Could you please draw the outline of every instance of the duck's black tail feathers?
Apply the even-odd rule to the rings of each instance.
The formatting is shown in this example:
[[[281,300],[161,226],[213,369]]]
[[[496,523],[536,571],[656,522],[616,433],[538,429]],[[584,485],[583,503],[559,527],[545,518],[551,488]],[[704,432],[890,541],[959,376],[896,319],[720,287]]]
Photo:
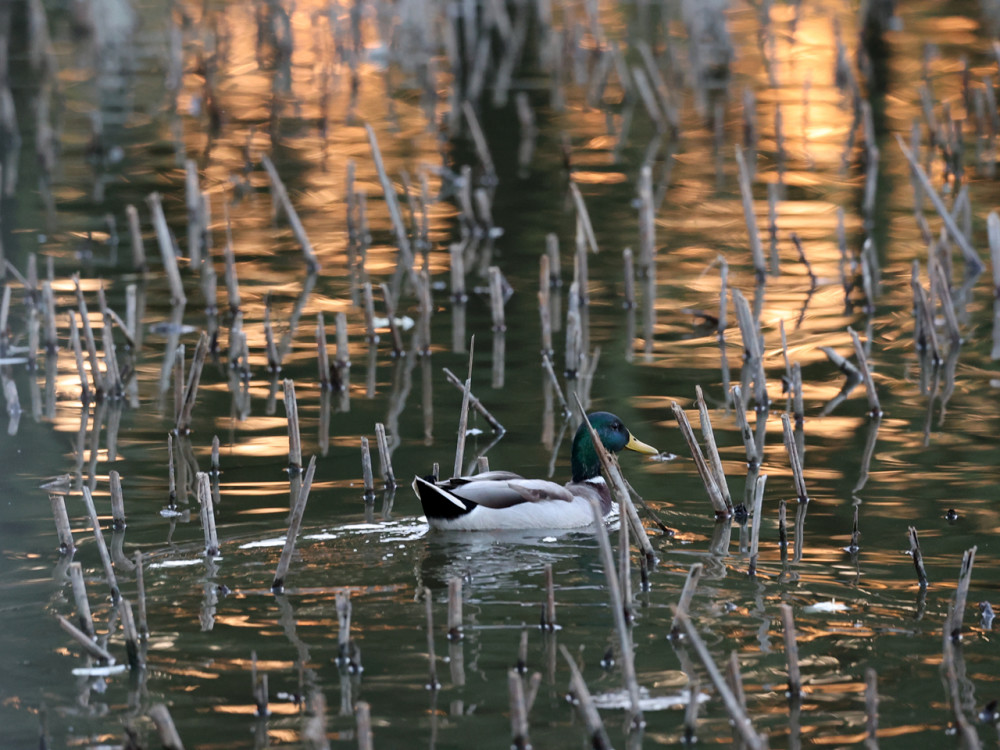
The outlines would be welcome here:
[[[412,483],[413,490],[420,500],[425,516],[429,519],[451,520],[464,516],[470,512],[476,507],[476,503],[466,500],[462,500],[446,489],[432,482],[417,476]]]

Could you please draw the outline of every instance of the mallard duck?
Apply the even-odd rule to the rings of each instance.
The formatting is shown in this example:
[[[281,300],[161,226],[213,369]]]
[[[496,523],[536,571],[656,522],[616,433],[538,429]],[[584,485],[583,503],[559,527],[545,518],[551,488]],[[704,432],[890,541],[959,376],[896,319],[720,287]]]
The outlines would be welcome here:
[[[469,477],[458,477],[436,482],[431,478],[415,477],[412,486],[421,503],[428,522],[432,528],[450,530],[550,529],[584,527],[594,522],[590,499],[599,499],[604,515],[610,513],[613,505],[610,491],[601,475],[600,461],[586,426],[582,422],[573,439],[571,459],[572,480],[564,485],[542,479],[528,479],[508,471],[491,471]],[[606,412],[594,412],[587,416],[606,449],[614,453],[629,449],[645,454],[657,454],[656,449],[636,439],[616,415]]]

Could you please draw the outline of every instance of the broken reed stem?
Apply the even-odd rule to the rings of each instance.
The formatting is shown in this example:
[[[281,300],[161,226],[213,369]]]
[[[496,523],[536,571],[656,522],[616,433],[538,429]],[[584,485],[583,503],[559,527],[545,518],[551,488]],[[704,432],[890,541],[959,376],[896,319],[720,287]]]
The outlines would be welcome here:
[[[344,370],[350,367],[350,356],[346,314],[342,312],[338,312],[335,317],[336,355],[336,365],[340,370]]]
[[[636,543],[644,556],[648,565],[654,565],[657,559],[651,543],[633,502],[619,465],[606,448],[589,420],[578,393],[573,393],[578,410],[587,429],[601,465],[602,470],[613,496],[617,498],[620,508],[625,514],[636,538]]]
[[[275,342],[271,320],[271,293],[269,292],[265,295],[264,316],[265,347],[268,365],[268,370],[272,373],[278,373],[281,369],[280,357]]]
[[[707,406],[705,402],[701,385],[695,385],[696,395],[699,412],[700,424],[708,455],[709,467],[713,474],[717,486],[723,495],[727,509],[731,511],[733,507],[728,485],[716,442]]]
[[[168,433],[167,439],[168,459],[168,508],[175,508],[177,504],[176,477],[174,450],[174,439],[172,434]]]
[[[448,582],[449,599],[448,600],[448,631],[447,636],[449,640],[459,640],[463,638],[462,594],[462,579],[459,577],[451,577]]]
[[[159,193],[154,192],[147,196],[147,203],[150,209],[161,257],[171,293],[172,305],[184,307],[187,301],[184,291],[173,243],[163,210]]]
[[[484,169],[486,179],[491,180],[496,180],[496,171],[485,136],[470,101],[467,99],[462,102],[462,111],[468,125],[476,149],[477,155]]]
[[[414,273],[412,266],[412,251],[395,190],[387,174],[374,130],[371,125],[366,123],[365,126],[374,163],[380,181],[395,233],[401,256],[399,260],[401,266],[406,269],[411,276],[411,280],[415,282]]]
[[[388,444],[385,428],[383,423],[376,423],[375,429],[380,462],[381,473],[387,490],[391,491],[395,489],[397,485],[391,463],[391,455]]]
[[[120,532],[126,528],[126,519],[124,507],[124,501],[119,471],[111,470],[109,474],[110,491],[113,523],[113,529]]]
[[[737,289],[732,288],[731,295],[744,347],[744,357],[746,364],[752,368],[754,385],[754,396],[759,408],[765,408],[768,404],[766,376],[763,364],[763,354],[759,323],[754,317],[745,296]]]
[[[290,475],[296,474],[302,470],[301,436],[299,426],[298,410],[293,379],[284,379],[283,384],[285,409],[288,429],[289,449],[289,471]]]
[[[151,706],[147,711],[147,715],[153,722],[156,727],[163,750],[184,750],[183,744],[174,724],[172,718],[166,705],[162,703],[158,703]]]
[[[546,598],[541,619],[541,629],[551,632],[555,631],[557,626],[556,617],[556,608],[554,586],[553,568],[551,563],[546,563],[544,567],[546,583]]]
[[[802,685],[795,628],[793,611],[790,605],[783,603],[780,606],[782,616],[786,657],[788,672],[788,696],[794,700],[802,696]]]
[[[355,705],[356,731],[358,742],[358,750],[374,750],[374,741],[370,713],[370,704],[364,701],[358,701]]]
[[[849,326],[848,331],[851,336],[858,364],[858,368],[865,384],[869,408],[869,415],[878,417],[883,415],[874,382],[871,369],[857,333]]]
[[[81,563],[73,562],[68,566],[68,571],[75,605],[77,612],[77,621],[81,630],[91,639],[96,635],[86,589],[86,584]]]
[[[700,446],[697,441],[693,430],[684,411],[676,402],[672,402],[672,408],[675,418],[692,454],[697,469],[704,484],[714,511],[716,519],[728,518],[730,514],[730,508],[717,484],[712,470],[709,468]]]
[[[145,593],[143,553],[136,551],[134,561],[134,567],[136,586],[136,596],[138,616],[138,630],[140,637],[144,639],[148,638],[149,633]]]
[[[468,410],[471,397],[471,379],[475,340],[474,335],[470,341],[470,346],[467,370],[467,377],[463,387],[463,397],[460,414],[453,477],[458,477],[462,476],[468,419]]]
[[[577,706],[585,725],[590,741],[590,746],[596,750],[611,750],[611,744],[597,708],[575,661],[565,645],[560,644],[559,648],[570,671],[570,689],[576,699]]]
[[[184,393],[183,401],[176,425],[176,430],[179,435],[190,433],[191,429],[192,417],[204,364],[209,352],[209,338],[206,332],[202,331],[199,336],[199,340],[193,356]]]
[[[82,489],[83,496],[99,553],[105,571],[106,579],[110,589],[112,599],[116,604],[120,596],[120,592],[111,559],[101,529],[93,499],[89,488],[85,486]]]
[[[677,637],[680,632],[680,622],[678,617],[678,613],[688,614],[691,602],[695,593],[699,581],[705,566],[701,563],[694,563],[689,570],[678,601],[670,629],[671,637]]]
[[[928,578],[924,566],[922,553],[920,547],[917,529],[911,525],[908,529],[908,533],[910,544],[910,552],[917,575],[919,584],[921,589],[927,588],[928,583]]]
[[[256,709],[254,714],[259,718],[269,716],[268,701],[269,694],[268,685],[268,677],[267,673],[258,672],[256,651],[251,651],[251,681],[252,695]]]
[[[134,205],[128,204],[125,209],[129,230],[131,245],[133,265],[133,270],[137,273],[141,274],[145,273],[148,268],[141,228],[138,212]]]
[[[700,680],[696,672],[690,675],[688,686],[688,699],[685,706],[684,725],[684,743],[691,746],[696,740],[697,718],[698,717],[700,693]]]
[[[210,476],[204,472],[196,472],[196,478],[197,496],[199,501],[200,517],[203,529],[205,541],[205,556],[214,557],[219,554],[219,545],[216,526],[214,504],[211,488]]]
[[[949,211],[921,165],[917,162],[912,153],[899,134],[896,134],[897,143],[906,158],[909,162],[913,173],[936,209],[950,237],[958,246],[962,254],[970,274],[977,275],[982,272],[984,267],[976,251],[959,227]]]
[[[956,642],[960,641],[962,636],[962,625],[977,547],[974,546],[964,552],[955,595],[951,621],[947,623],[948,633],[952,640]]]
[[[551,309],[550,305],[551,295],[550,261],[548,255],[541,255],[539,261],[540,265],[539,272],[539,287],[538,296],[541,338],[541,350],[543,355],[553,354]]]
[[[364,497],[366,502],[374,499],[375,494],[373,472],[369,441],[367,437],[361,436],[362,462],[364,489]]]
[[[290,566],[292,557],[314,477],[316,464],[316,457],[312,456],[304,478],[302,486],[298,494],[296,503],[291,511],[288,531],[279,561],[271,587],[273,592],[280,593],[284,591],[285,580]]]
[[[639,688],[635,670],[632,643],[625,616],[624,605],[619,587],[611,546],[600,505],[596,499],[590,499],[593,514],[595,531],[604,568],[606,582],[611,600],[611,607],[616,631],[618,635],[623,680],[629,696],[630,706],[629,714],[632,724],[640,727],[642,723]]]
[[[571,412],[560,385],[554,370],[551,359],[547,353],[543,353],[543,366],[554,389],[564,415],[569,415]]]
[[[76,640],[90,656],[105,664],[112,664],[116,661],[111,654],[74,625],[65,617],[61,615],[57,615],[60,625],[64,631]]]
[[[751,468],[755,468],[760,465],[761,458],[759,454],[753,431],[751,430],[743,403],[741,390],[740,386],[733,386],[730,390],[730,399],[734,405],[737,422],[745,448],[747,464]]]
[[[225,264],[224,269],[224,278],[227,291],[228,302],[231,312],[235,313],[241,309],[241,297],[236,266],[236,260],[231,240],[227,240],[223,248],[224,260]],[[227,213],[227,227],[228,225],[228,211]]]
[[[203,208],[199,183],[197,163],[192,159],[186,159],[185,164],[185,201],[187,212],[187,220],[188,250],[191,268],[198,268],[201,264],[201,249],[203,233],[202,226]]]
[[[68,311],[69,319],[70,339],[71,347],[74,353],[81,389],[81,401],[84,405],[89,403],[91,396],[88,377],[83,356],[80,338],[75,316],[73,310]]]
[[[623,303],[623,307],[627,309],[631,309],[635,307],[635,271],[633,255],[631,248],[626,248],[622,251],[623,265],[623,277],[624,287],[623,294],[624,298]]]
[[[767,479],[767,474],[762,474],[757,477],[754,492],[754,497],[752,515],[749,572],[750,577],[756,575],[759,546],[760,525],[762,518],[762,508],[764,491]]]
[[[505,434],[506,431],[502,424],[491,414],[477,397],[469,391],[469,406],[475,409],[479,412],[495,432],[500,435]],[[464,386],[455,374],[448,368],[442,368],[449,382],[464,393]]]
[[[433,602],[430,590],[425,587],[423,591],[424,595],[426,620],[427,640],[427,646],[429,665],[429,678],[426,687],[428,690],[437,691],[441,686],[437,679],[436,658],[434,639],[433,618]]]
[[[758,281],[763,283],[766,277],[767,267],[764,255],[754,210],[752,187],[742,148],[737,145],[734,150],[738,167],[738,176],[745,220],[754,267]]]
[[[865,703],[866,725],[866,747],[870,750],[877,750],[878,711],[879,699],[877,688],[877,674],[875,669],[869,667],[865,671]]]
[[[750,750],[764,750],[766,743],[755,731],[748,715],[726,682],[694,625],[687,614],[675,608],[675,618],[679,620],[680,625],[705,668],[717,692],[720,696],[731,721],[745,746]]]
[[[508,674],[508,682],[512,745],[515,750],[523,750],[530,749],[531,745],[528,735],[528,712],[524,690],[524,684],[517,669],[509,669]]]
[[[796,443],[794,433],[788,413],[781,414],[783,430],[784,444],[789,460],[798,501],[805,502],[809,501],[804,478],[802,461]]]
[[[360,665],[354,658],[352,654],[352,641],[350,636],[352,608],[351,599],[348,591],[341,589],[336,592],[336,609],[338,621],[338,654],[337,661],[339,667],[346,668],[351,674],[359,671]]]
[[[117,604],[126,646],[127,657],[130,668],[134,671],[142,670],[145,666],[139,646],[139,634],[136,628],[132,605],[126,598],[122,597]]]
[[[466,302],[468,298],[465,280],[464,245],[461,243],[453,243],[449,246],[450,262],[450,275],[451,295],[453,302],[460,304]]]
[[[490,266],[488,270],[488,277],[493,330],[501,332],[506,330],[504,307],[504,299],[503,286],[501,274],[499,267],[495,266]]]
[[[366,281],[362,288],[363,294],[363,309],[367,335],[367,339],[369,343],[376,343],[380,340],[375,329],[374,316],[374,304],[372,284]]]
[[[320,387],[325,390],[329,390],[332,386],[331,381],[331,367],[327,345],[326,333],[324,317],[321,310],[317,315],[316,338],[318,375]]]
[[[93,331],[90,323],[88,307],[81,288],[78,274],[74,274],[73,278],[76,294],[77,304],[83,330],[83,341],[85,345],[90,369],[90,373],[95,392],[100,399],[104,392],[103,377],[99,365]]]
[[[314,253],[313,248],[300,219],[288,196],[286,188],[270,158],[265,154],[260,158],[268,174],[276,202],[280,204],[283,211],[295,236],[301,247],[307,267],[307,272],[311,274],[319,271],[320,265]]]
[[[61,555],[71,555],[75,550],[75,545],[72,533],[71,526],[66,507],[64,495],[58,494],[50,494],[49,497],[59,542],[59,550]]]

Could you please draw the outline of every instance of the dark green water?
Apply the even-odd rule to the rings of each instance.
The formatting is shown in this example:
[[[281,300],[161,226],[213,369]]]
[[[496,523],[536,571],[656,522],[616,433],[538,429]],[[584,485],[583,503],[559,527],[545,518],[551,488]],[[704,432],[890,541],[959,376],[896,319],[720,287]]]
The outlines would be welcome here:
[[[449,299],[449,247],[461,237],[458,200],[437,167],[481,169],[466,129],[448,130],[452,79],[439,24],[427,32],[436,67],[437,111],[429,123],[416,73],[397,60],[385,68],[376,30],[380,18],[395,30],[395,51],[420,38],[418,18],[442,16],[439,5],[403,4],[385,16],[367,5],[357,101],[350,102],[350,66],[334,47],[325,4],[298,2],[289,15],[293,49],[286,79],[278,46],[257,31],[281,15],[250,3],[141,7],[121,76],[96,73],[94,35],[75,33],[66,6],[45,5],[58,71],[52,107],[60,147],[47,211],[35,151],[35,110],[45,80],[29,63],[24,8],[11,12],[10,82],[22,139],[16,188],[2,203],[6,257],[22,272],[34,253],[42,276],[53,258],[61,349],[34,371],[8,364],[25,413],[0,438],[1,551],[0,746],[35,747],[41,726],[53,747],[119,745],[129,722],[148,746],[158,746],[145,710],[166,702],[187,748],[302,746],[300,707],[287,696],[310,690],[325,696],[330,744],[355,747],[353,702],[371,704],[376,747],[507,747],[510,743],[507,670],[516,663],[522,628],[528,627],[528,670],[543,675],[529,724],[535,747],[586,747],[585,730],[565,697],[568,673],[556,645],[577,654],[591,691],[620,706],[601,710],[614,746],[679,744],[688,674],[697,670],[707,697],[697,735],[706,745],[730,742],[729,722],[693,653],[667,639],[674,605],[691,563],[706,565],[691,614],[718,664],[738,652],[751,718],[776,747],[860,745],[864,738],[864,670],[879,672],[881,747],[951,747],[949,694],[941,677],[941,631],[965,549],[978,546],[960,654],[961,705],[987,745],[998,739],[976,714],[998,694],[993,630],[979,622],[977,602],[996,600],[1000,369],[991,357],[994,309],[985,220],[1000,198],[995,179],[975,157],[975,124],[964,103],[961,60],[969,60],[973,91],[997,79],[989,26],[978,5],[907,4],[878,69],[885,88],[871,92],[881,161],[871,230],[882,273],[870,310],[860,286],[844,305],[835,211],[844,209],[848,251],[855,258],[864,243],[862,147],[843,149],[854,120],[849,97],[835,85],[834,13],[851,61],[857,48],[856,8],[775,4],[765,27],[758,8],[737,3],[725,15],[736,53],[721,105],[723,148],[717,151],[712,118],[692,93],[688,37],[679,7],[598,4],[602,32],[641,67],[637,41],[670,46],[677,66],[662,65],[680,109],[681,139],[652,156],[655,183],[671,172],[656,216],[658,253],[652,294],[641,279],[637,309],[623,309],[622,248],[638,250],[637,175],[656,129],[635,94],[626,95],[613,72],[600,107],[586,104],[587,85],[573,75],[599,66],[598,57],[563,46],[564,105],[552,99],[543,26],[533,17],[512,91],[526,93],[539,130],[530,164],[518,167],[520,128],[513,101],[494,107],[492,72],[478,113],[498,171],[492,206],[495,262],[513,287],[501,349],[485,295],[473,292],[463,310]],[[648,592],[636,593],[635,655],[639,682],[650,698],[645,733],[625,739],[620,671],[600,664],[616,640],[596,544],[589,532],[430,534],[407,483],[437,462],[451,471],[461,396],[441,370],[465,371],[467,337],[476,335],[473,390],[508,430],[495,445],[487,423],[474,417],[466,460],[488,447],[489,466],[566,480],[572,431],[552,404],[539,358],[538,263],[549,231],[558,234],[563,262],[555,361],[561,374],[575,226],[570,179],[585,196],[601,253],[589,256],[589,344],[600,349],[589,406],[618,412],[638,437],[680,458],[665,463],[624,456],[625,475],[676,534],[648,529],[659,559]],[[726,390],[739,382],[742,348],[731,305],[725,345],[693,310],[719,313],[718,254],[729,263],[729,283],[753,301],[755,284],[732,152],[743,136],[743,90],[757,92],[756,213],[767,253],[767,183],[785,184],[777,215],[781,275],[768,278],[759,300],[771,407],[762,472],[767,474],[758,576],[750,579],[744,531],[717,523],[669,406],[677,400],[695,421],[694,386],[705,389],[733,498],[744,497],[746,458]],[[937,107],[963,122],[973,244],[988,267],[955,307],[964,343],[935,376],[914,350],[910,265],[928,255],[914,216],[908,164],[894,141],[922,116],[919,94],[925,64]],[[187,358],[203,328],[218,325],[221,354],[207,362],[184,455],[207,471],[213,435],[221,441],[220,560],[204,561],[196,498],[185,496],[180,518],[160,515],[167,504],[167,434],[173,427],[173,389],[161,387],[167,339],[156,330],[172,313],[145,198],[156,189],[186,257],[183,158],[194,158],[212,206],[212,242],[222,313],[209,318],[196,273],[183,262]],[[110,470],[122,475],[129,528],[115,538],[127,554],[145,553],[149,634],[144,675],[73,676],[87,661],[54,618],[76,612],[42,482],[70,474],[67,502],[99,635],[104,636],[112,609],[80,491],[91,486],[110,542]],[[372,351],[349,268],[345,192],[349,159],[366,194],[372,238],[363,271],[373,283],[393,283],[398,254],[363,123],[372,123],[398,191],[403,169],[418,192],[422,171],[430,187],[428,266],[433,284],[432,353],[393,356],[387,329]],[[142,346],[134,355],[139,401],[82,405],[65,312],[75,304],[70,274],[79,271],[95,323],[99,280],[123,317],[130,283],[144,302]],[[305,456],[318,455],[316,477],[285,596],[269,592],[288,513],[287,439],[281,389],[267,372],[263,317],[268,292],[279,339],[298,310],[281,376],[295,379]],[[778,544],[778,501],[800,513],[782,440],[781,323],[804,381],[807,515],[784,560]],[[252,370],[248,413],[235,408],[226,353],[232,321],[223,284],[224,202],[230,214]],[[884,418],[872,421],[861,386],[828,415],[823,411],[844,380],[819,347],[852,354],[847,325],[868,337]],[[314,326],[323,311],[332,348],[334,313],[348,315],[351,364],[347,393],[322,394],[316,379]],[[379,421],[388,427],[399,491],[364,504],[359,445]],[[286,221],[274,223],[262,153],[273,157],[323,266],[309,281]],[[781,603],[794,607],[806,694],[799,714],[788,711]],[[349,588],[364,672],[354,677],[338,669],[336,591]],[[447,581],[464,578],[465,640],[445,640]],[[133,273],[125,205],[138,206],[152,271]],[[553,27],[595,49],[583,5],[555,8]],[[560,631],[539,632],[545,563],[554,567]],[[433,595],[439,691],[429,691],[423,587]],[[253,717],[250,652],[269,676],[272,717]],[[919,530],[931,586],[921,593],[907,551],[909,525]],[[24,290],[10,275],[12,345],[25,346]],[[213,49],[219,125],[214,129],[204,110],[204,62]],[[168,87],[171,27],[184,51],[179,88]],[[419,319],[417,295],[404,283],[398,312]],[[104,152],[91,147],[91,112],[102,114]],[[860,508],[861,552],[848,555],[855,504]],[[817,279],[813,287],[790,238],[796,232]],[[105,214],[113,214],[121,241],[116,251],[106,242]],[[615,149],[625,111],[635,108],[627,138]],[[108,647],[121,662],[126,650],[117,628]],[[781,105],[783,159],[775,138],[776,104]],[[134,575],[121,570],[122,591],[134,597]],[[956,293],[964,270],[956,250],[952,272]],[[346,9],[333,7],[341,32],[349,31]],[[925,215],[936,237],[940,222],[928,204]],[[466,283],[486,286],[475,265]],[[55,398],[45,398],[48,366]]]

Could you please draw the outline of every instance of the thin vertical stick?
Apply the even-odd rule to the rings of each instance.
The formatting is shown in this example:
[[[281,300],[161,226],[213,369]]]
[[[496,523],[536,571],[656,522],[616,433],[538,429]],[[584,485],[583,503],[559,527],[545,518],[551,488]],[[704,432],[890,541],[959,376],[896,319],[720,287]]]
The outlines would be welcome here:
[[[491,308],[493,327],[493,331],[505,331],[506,329],[504,310],[504,298],[502,277],[499,267],[495,266],[490,266],[488,271]]]
[[[960,641],[962,636],[962,625],[972,573],[977,547],[974,546],[964,552],[954,600],[951,622],[947,624],[950,637],[956,642]]]
[[[554,586],[553,568],[551,563],[546,563],[544,568],[546,581],[546,598],[542,613],[541,624],[541,628],[550,632],[554,631],[557,627],[556,618],[556,608]]]
[[[197,497],[199,501],[201,521],[203,527],[205,542],[205,553],[209,558],[219,555],[219,546],[215,518],[214,506],[209,475],[204,472],[196,472]]]
[[[870,667],[865,670],[865,703],[866,725],[866,749],[871,750],[877,750],[878,711],[879,699],[877,688],[877,672]]]
[[[125,208],[128,224],[132,251],[133,267],[134,271],[141,274],[146,272],[148,268],[138,212],[134,205],[130,204]]]
[[[163,210],[159,193],[154,192],[146,197],[151,213],[161,256],[171,292],[172,303],[176,306],[185,306],[187,301],[184,291],[173,243]]]
[[[789,460],[798,501],[807,503],[809,499],[806,488],[801,458],[795,440],[794,433],[788,414],[782,413],[782,420],[784,444]]]
[[[118,608],[124,636],[129,667],[134,671],[142,670],[145,666],[139,646],[139,635],[135,623],[132,605],[126,598],[122,597],[118,603]]]
[[[71,555],[75,550],[75,545],[65,503],[65,497],[60,494],[50,494],[49,497],[57,532],[60,554],[67,555]]]
[[[193,357],[184,392],[184,401],[178,418],[177,427],[178,434],[185,434],[191,431],[192,414],[197,397],[203,367],[209,351],[209,340],[206,332],[202,331]]]
[[[788,694],[794,699],[802,695],[802,686],[793,611],[790,605],[783,603],[780,606],[782,616],[786,657],[788,669]]]
[[[372,463],[368,438],[364,436],[361,437],[362,460],[364,491],[364,496],[366,501],[373,500],[375,495],[373,473]]]
[[[598,500],[590,499],[594,522],[594,526],[606,579],[616,631],[618,635],[623,678],[630,702],[630,717],[633,724],[641,725],[642,721],[638,681],[635,673],[633,649],[623,607],[623,602],[616,575],[615,566],[607,531],[603,519],[603,514]]]
[[[755,576],[756,574],[759,545],[760,526],[762,517],[762,506],[764,491],[767,479],[767,474],[762,474],[757,477],[754,494],[754,502],[752,512],[752,519],[750,553],[749,576]]]
[[[399,356],[403,351],[403,346],[401,336],[395,319],[396,311],[388,285],[383,283],[380,286],[391,336],[393,344],[392,352],[393,356]]]
[[[453,478],[462,476],[468,419],[468,411],[471,395],[471,378],[475,339],[471,338],[466,381],[463,388],[463,396],[458,429],[457,442]]]
[[[115,603],[119,600],[120,594],[116,577],[108,550],[101,529],[93,499],[89,488],[85,485],[82,489],[83,497],[86,506],[101,560],[104,567],[107,581],[110,588],[112,599]]]
[[[576,699],[577,706],[584,721],[589,738],[591,747],[595,750],[611,750],[611,745],[601,718],[579,669],[565,645],[560,645],[559,649],[570,670],[570,688]]]
[[[694,563],[689,570],[679,598],[676,607],[676,612],[688,614],[691,602],[704,569],[703,563]],[[675,612],[670,629],[672,636],[676,637],[680,631],[680,621]]]
[[[909,526],[908,531],[910,543],[910,551],[921,589],[926,588],[928,584],[928,578],[924,567],[922,554],[919,541],[918,533],[915,527]]]
[[[848,327],[848,331],[851,336],[858,362],[858,368],[861,374],[865,384],[869,407],[869,412],[871,416],[879,417],[883,415],[874,382],[871,369],[857,333],[852,328]]]
[[[449,595],[448,604],[448,636],[449,640],[459,640],[463,638],[462,593],[462,579],[459,577],[451,577],[448,582]]]
[[[525,750],[532,747],[528,735],[528,725],[527,708],[524,690],[524,685],[520,675],[516,669],[509,669],[508,674],[508,682],[510,715],[512,738],[512,748],[519,750]]]
[[[391,463],[391,456],[386,435],[384,424],[376,422],[375,429],[380,461],[380,466],[386,489],[391,491],[397,486]]]
[[[691,451],[694,462],[704,484],[717,519],[729,517],[730,513],[730,507],[726,502],[721,490],[717,485],[713,472],[709,468],[701,448],[696,439],[692,428],[684,411],[676,402],[672,402],[672,409],[679,427]]]
[[[82,565],[78,562],[71,562],[68,569],[74,600],[77,611],[77,620],[82,631],[92,639],[95,635],[95,629],[93,623],[89,601],[86,590],[86,585],[82,569]]]
[[[70,340],[74,354],[78,373],[80,379],[81,395],[81,402],[85,404],[89,403],[91,396],[82,350],[80,338],[75,316],[73,310],[68,311],[69,318]]]
[[[284,379],[283,383],[285,408],[288,428],[289,450],[289,470],[292,475],[302,471],[302,455],[298,413],[294,382],[292,379]]]
[[[77,641],[89,655],[104,664],[113,664],[115,660],[113,656],[105,649],[92,640],[92,637],[81,631],[66,618],[60,615],[57,615],[61,628]]]
[[[302,486],[297,498],[297,502],[291,511],[288,531],[273,581],[271,588],[276,593],[282,592],[291,562],[293,552],[304,514],[315,472],[316,462],[316,457],[312,456],[304,477]]]
[[[308,273],[312,274],[319,271],[320,265],[314,253],[313,248],[300,219],[288,196],[287,191],[270,158],[265,154],[261,158],[262,163],[268,173],[275,199],[282,207],[293,233],[301,247],[306,264]]]
[[[745,159],[741,148],[737,145],[735,152],[738,169],[738,174],[745,221],[749,239],[754,268],[759,281],[763,282],[766,277],[767,268],[759,233],[754,209],[752,189]]]
[[[348,338],[346,313],[338,312],[335,319],[336,331],[336,361],[338,369],[345,369],[350,367],[350,356]]]
[[[435,646],[434,642],[433,619],[433,602],[431,593],[429,589],[424,588],[424,592],[427,638],[427,647],[429,663],[429,677],[426,688],[432,691],[436,691],[440,688],[440,684],[437,678]]]
[[[358,750],[374,750],[374,743],[370,713],[370,704],[364,701],[358,701],[355,705],[356,728],[358,743]]]
[[[185,199],[188,224],[187,228],[188,244],[188,250],[191,267],[198,268],[201,264],[202,239],[204,235],[202,224],[203,208],[198,176],[197,163],[192,159],[186,159],[185,164],[186,173],[185,186]]]
[[[126,526],[126,519],[124,507],[124,501],[120,476],[119,472],[112,469],[109,473],[111,503],[112,507],[113,529],[117,531],[125,530]]]
[[[723,496],[727,509],[731,510],[733,506],[727,482],[715,438],[709,414],[701,386],[696,384],[696,397],[699,410],[700,425],[708,456],[708,466],[714,477],[716,484]]]
[[[625,248],[622,253],[623,261],[623,280],[624,284],[623,297],[624,295],[623,306],[627,309],[631,309],[635,307],[635,272],[632,248]]]
[[[144,568],[142,552],[136,551],[134,562],[135,566],[134,570],[136,579],[136,595],[138,615],[138,629],[140,637],[144,639],[148,637],[149,633],[147,618],[144,577]]]

